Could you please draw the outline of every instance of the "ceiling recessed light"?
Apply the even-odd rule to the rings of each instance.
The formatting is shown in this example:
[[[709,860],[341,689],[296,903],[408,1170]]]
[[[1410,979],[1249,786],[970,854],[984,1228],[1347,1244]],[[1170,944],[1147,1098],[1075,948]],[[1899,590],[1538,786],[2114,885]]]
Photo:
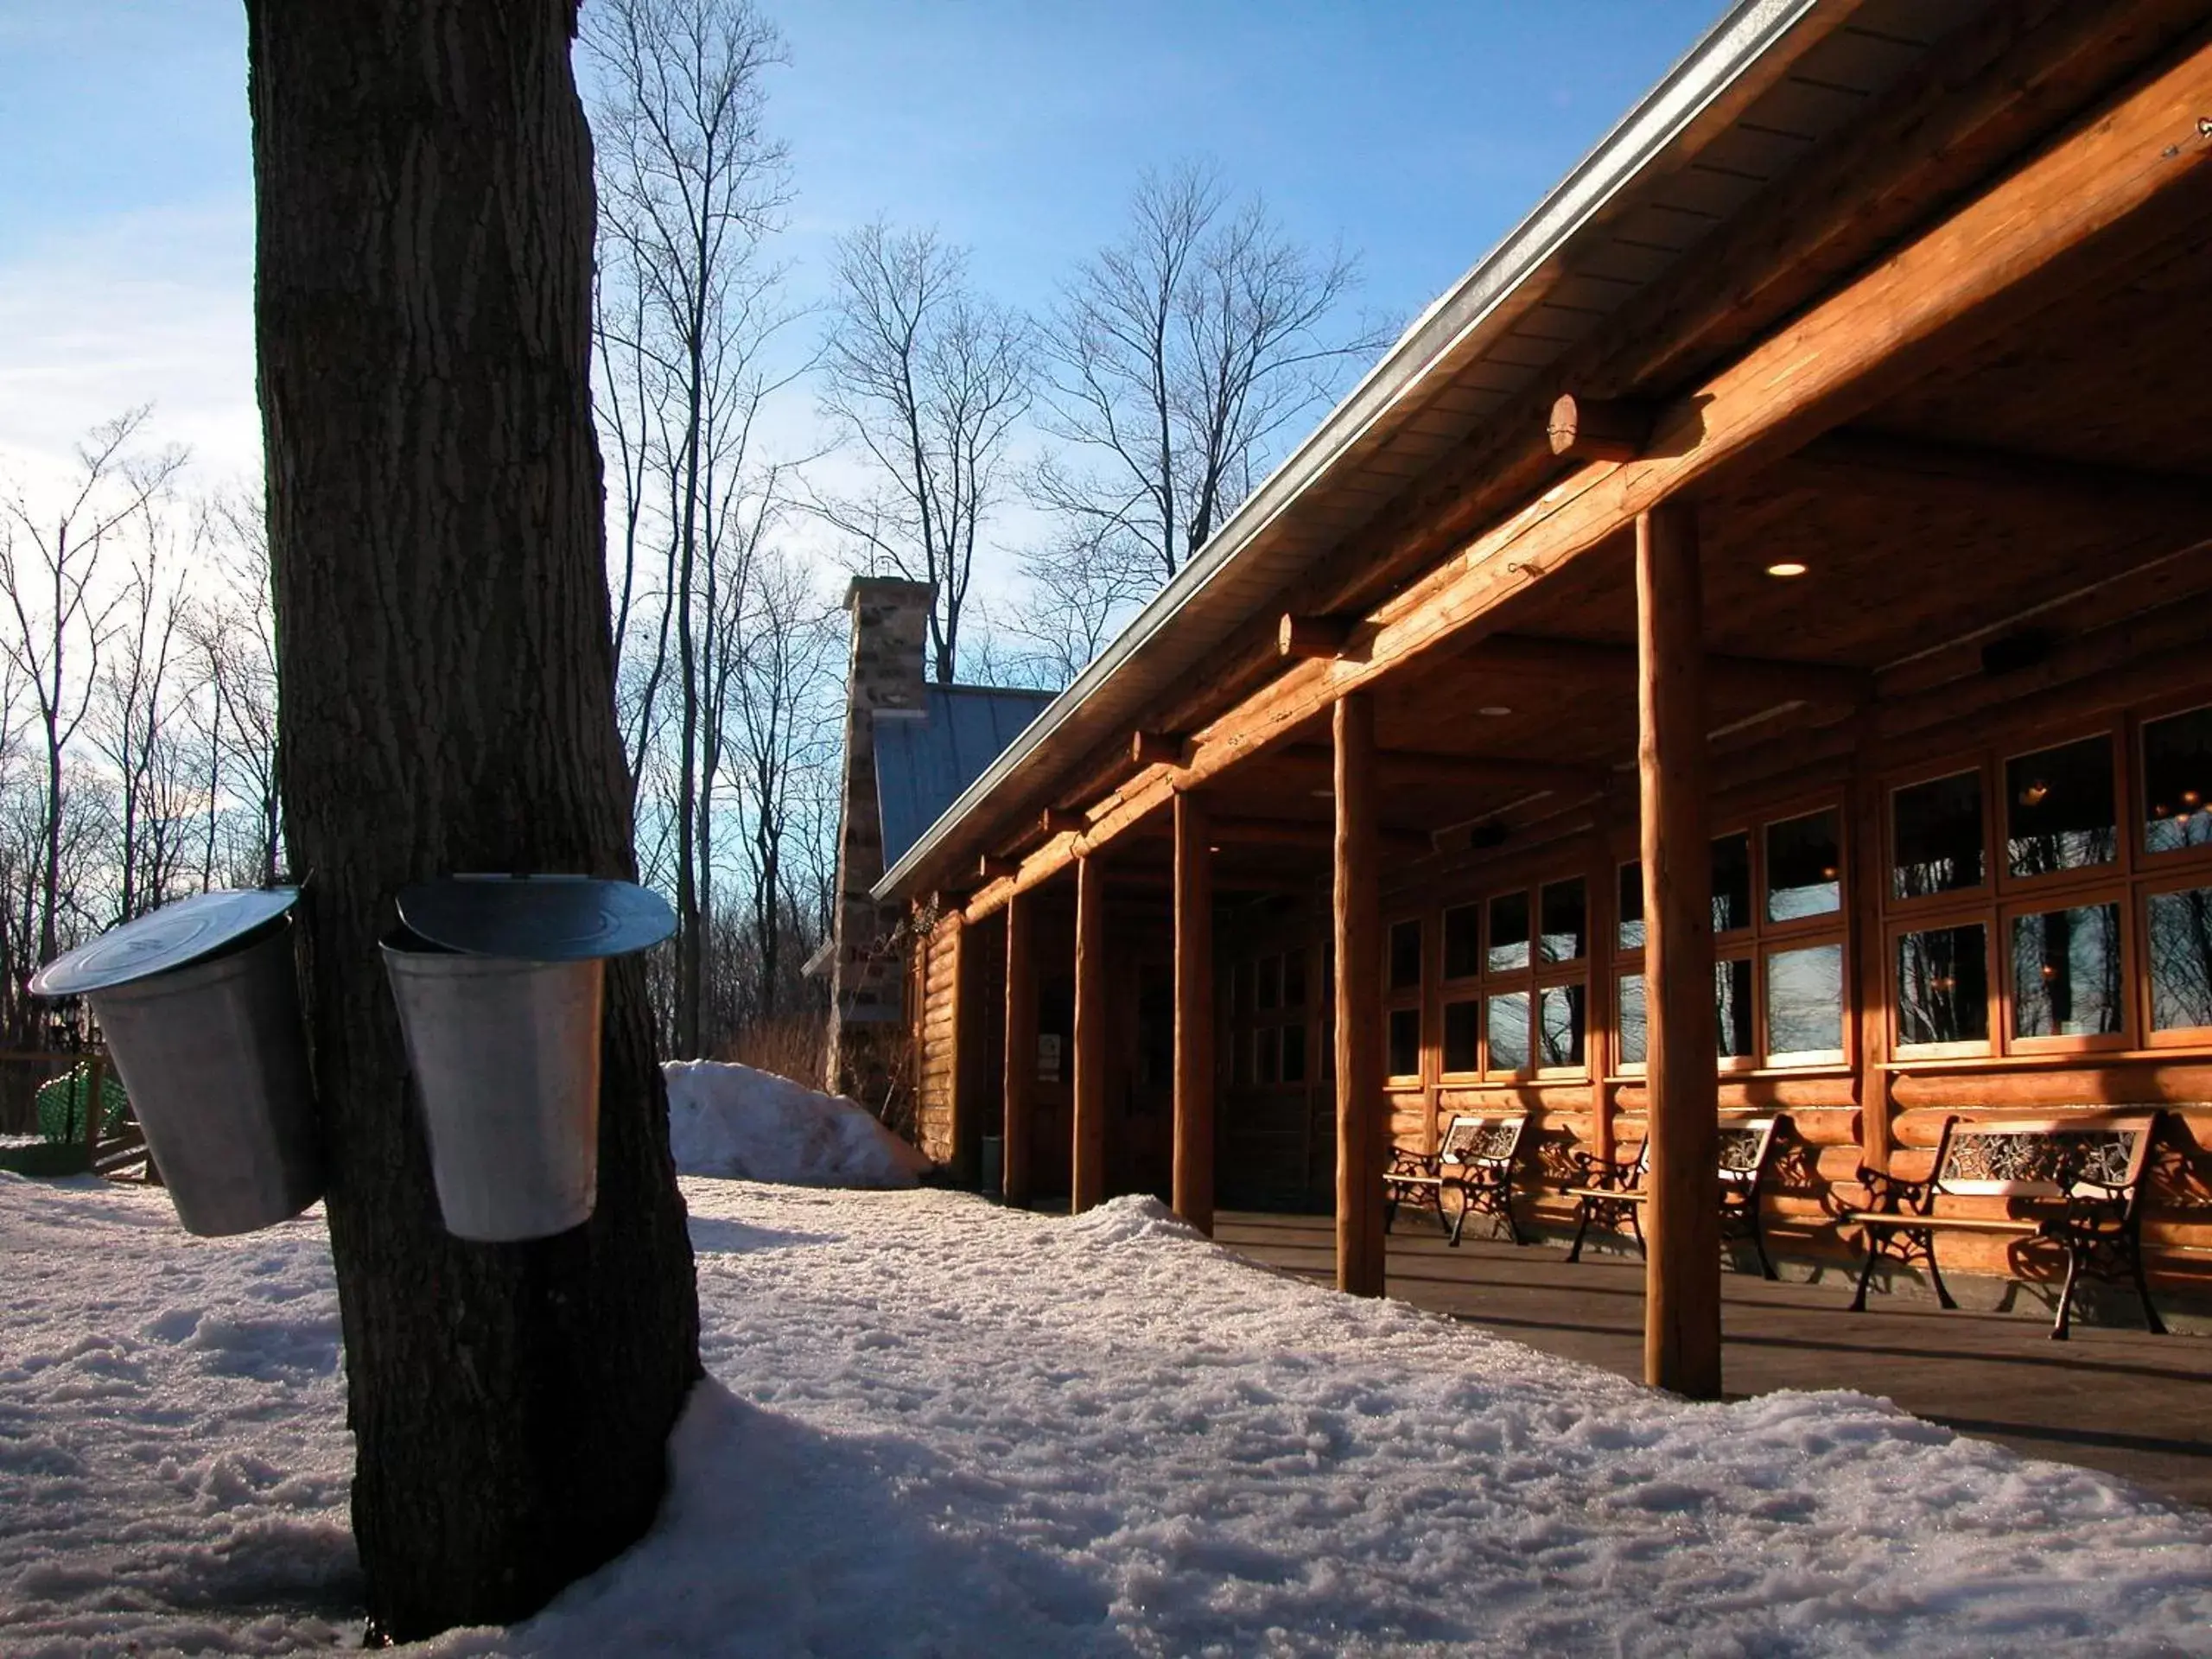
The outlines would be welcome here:
[[[1497,704],[1478,706],[1476,711],[1478,715],[1490,718],[1500,718],[1509,716],[1515,712],[1510,706]]]
[[[1766,566],[1766,573],[1770,576],[1780,578],[1793,578],[1805,575],[1808,568],[1805,563],[1793,561],[1783,561]]]

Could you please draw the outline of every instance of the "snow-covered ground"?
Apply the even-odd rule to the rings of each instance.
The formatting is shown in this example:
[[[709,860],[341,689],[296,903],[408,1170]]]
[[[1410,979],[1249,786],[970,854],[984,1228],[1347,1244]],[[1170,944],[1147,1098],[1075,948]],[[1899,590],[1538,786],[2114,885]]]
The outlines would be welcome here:
[[[448,1633],[428,1654],[673,1655],[1716,1654],[2202,1654],[2212,1649],[2212,1518],[2074,1467],[2030,1461],[1840,1392],[1694,1407],[1397,1305],[1356,1302],[1238,1262],[1142,1200],[1121,1200],[1077,1221],[1018,1214],[950,1192],[849,1192],[688,1179],[709,1372],[677,1436],[673,1492],[651,1537],[514,1630]],[[315,1216],[241,1240],[187,1238],[158,1192],[0,1177],[0,1650],[13,1655],[286,1650],[345,1636],[358,1583],[343,1509],[348,1466],[327,1246]]]

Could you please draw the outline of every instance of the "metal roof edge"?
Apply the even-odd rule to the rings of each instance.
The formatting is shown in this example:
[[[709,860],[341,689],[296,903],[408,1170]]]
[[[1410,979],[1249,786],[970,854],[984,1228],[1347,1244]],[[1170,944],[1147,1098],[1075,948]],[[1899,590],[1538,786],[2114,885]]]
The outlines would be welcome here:
[[[1340,455],[1400,403],[1554,256],[1564,243],[1682,137],[1705,109],[1827,0],[1738,0],[1584,156],[1556,187],[1452,287],[1421,313],[1385,354],[1090,664],[946,810],[870,889],[879,904],[894,899],[950,832],[1080,711],[1088,700],[1206,590],[1215,577],[1325,473]]]

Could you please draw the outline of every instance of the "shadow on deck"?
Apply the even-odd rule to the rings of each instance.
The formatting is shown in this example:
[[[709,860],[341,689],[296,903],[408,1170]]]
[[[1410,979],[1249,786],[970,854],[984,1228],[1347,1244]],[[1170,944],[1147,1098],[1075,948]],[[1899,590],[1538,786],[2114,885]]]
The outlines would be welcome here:
[[[2077,1325],[2070,1343],[2050,1342],[2042,1314],[1941,1310],[1931,1301],[1878,1295],[1865,1314],[1850,1313],[1851,1275],[1833,1266],[1812,1281],[1766,1282],[1754,1273],[1723,1273],[1724,1379],[1732,1399],[1782,1389],[1851,1389],[1889,1399],[1908,1412],[2032,1455],[2103,1470],[2177,1499],[2212,1507],[2212,1338]],[[1448,1249],[1429,1217],[1403,1216],[1389,1241],[1389,1294],[1541,1350],[1641,1379],[1643,1274],[1634,1255],[1589,1255],[1573,1266],[1554,1243],[1516,1248],[1469,1236],[1458,1249]],[[1217,1241],[1262,1263],[1326,1284],[1333,1279],[1333,1227],[1329,1217],[1230,1211],[1217,1217]]]

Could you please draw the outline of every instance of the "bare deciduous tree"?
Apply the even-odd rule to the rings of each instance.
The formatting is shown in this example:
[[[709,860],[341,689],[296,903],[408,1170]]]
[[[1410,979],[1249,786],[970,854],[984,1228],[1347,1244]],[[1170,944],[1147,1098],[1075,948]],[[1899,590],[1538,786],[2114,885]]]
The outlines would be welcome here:
[[[866,458],[872,488],[858,500],[817,499],[823,517],[860,546],[868,563],[935,587],[929,638],[935,676],[947,683],[955,677],[960,627],[982,530],[997,503],[1008,447],[1031,404],[1032,333],[1025,318],[976,294],[967,283],[965,251],[941,242],[932,230],[899,232],[880,219],[838,240],[833,324],[824,352],[823,410]]]
[[[626,728],[633,777],[645,769],[647,745],[668,737],[657,716],[674,652],[674,887],[678,918],[672,1039],[681,1053],[702,1052],[705,918],[712,912],[712,783],[719,741],[717,689],[729,676],[717,621],[742,579],[742,559],[772,505],[773,482],[755,478],[754,434],[762,403],[796,371],[767,366],[767,345],[791,317],[780,298],[784,271],[764,255],[790,196],[785,149],[764,131],[765,74],[784,58],[779,34],[747,0],[601,0],[584,14],[583,40],[599,86],[594,105],[601,206],[594,325],[598,408],[622,491],[615,613],[618,651],[650,657],[650,666],[625,677],[633,693]],[[642,614],[641,559],[653,539],[662,550],[658,613]]]
[[[1236,202],[1212,168],[1189,162],[1166,174],[1147,171],[1132,195],[1125,234],[1079,266],[1044,329],[1046,429],[1067,448],[1033,470],[1029,487],[1035,504],[1065,519],[1072,542],[1128,567],[1147,593],[1173,575],[1255,486],[1280,434],[1335,394],[1347,370],[1387,343],[1387,331],[1373,322],[1339,324],[1338,311],[1359,285],[1358,261],[1338,249],[1314,250],[1294,239],[1256,194]]]
[[[20,491],[0,507],[0,589],[10,622],[4,649],[27,693],[41,747],[44,783],[36,860],[35,957],[32,968],[53,958],[60,947],[69,751],[90,709],[98,683],[101,657],[122,592],[100,588],[103,562],[126,526],[142,523],[186,462],[183,450],[170,448],[149,455],[137,448],[150,410],[141,406],[98,427],[77,447],[78,470],[62,501],[49,511],[37,510]]]

